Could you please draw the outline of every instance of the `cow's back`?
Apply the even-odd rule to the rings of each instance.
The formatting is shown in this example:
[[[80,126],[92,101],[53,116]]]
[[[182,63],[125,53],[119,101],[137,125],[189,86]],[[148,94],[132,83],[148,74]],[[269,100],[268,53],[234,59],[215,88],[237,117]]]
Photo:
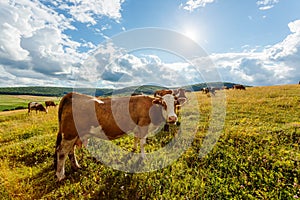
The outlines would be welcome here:
[[[124,97],[112,98],[114,99],[109,98],[99,99],[103,102],[101,102],[93,97],[74,93],[68,93],[61,101],[59,107],[59,111],[58,115],[60,127],[60,132],[64,133],[64,138],[70,140],[79,135],[80,137],[90,133],[92,129],[99,133],[103,131],[109,139],[114,139],[120,137],[127,132],[133,130],[137,125],[142,126],[147,126],[152,122],[149,113],[152,106],[156,107],[158,106],[152,105],[152,98],[145,96]],[[158,111],[154,118],[153,119],[161,118]]]

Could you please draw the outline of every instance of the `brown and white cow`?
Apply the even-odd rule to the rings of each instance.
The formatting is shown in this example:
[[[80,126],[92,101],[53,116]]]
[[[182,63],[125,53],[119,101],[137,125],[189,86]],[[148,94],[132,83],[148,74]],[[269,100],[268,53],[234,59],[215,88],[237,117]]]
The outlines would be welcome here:
[[[173,94],[176,96],[178,101],[181,106],[185,103],[186,103],[188,99],[185,94],[186,92],[186,90],[182,88],[178,88],[180,89],[173,90]]]
[[[186,90],[182,88],[177,88],[179,89],[169,90],[159,90],[155,91],[154,96],[155,97],[162,97],[167,94],[172,94],[175,98],[177,100],[177,104],[175,104],[175,111],[177,116],[179,116],[181,107],[182,106],[188,101],[188,99],[185,94]],[[164,126],[164,131],[168,132],[169,130],[169,123],[166,123]],[[179,126],[180,124],[179,120],[178,122],[177,120],[176,125]]]
[[[186,90],[182,88],[178,88],[180,89],[169,90],[165,89],[166,90],[159,90],[155,91],[154,96],[155,97],[162,97],[167,94],[171,94],[175,96],[177,98],[179,105],[183,105],[187,100],[187,98],[185,94]]]
[[[63,97],[60,103],[58,112],[59,124],[59,131],[57,136],[55,156],[56,175],[59,181],[65,177],[64,171],[66,158],[68,154],[73,170],[80,168],[75,155],[75,145],[80,146],[86,143],[87,139],[91,136],[109,140],[113,140],[122,136],[129,132],[134,132],[134,151],[137,147],[138,140],[140,140],[141,156],[145,158],[144,146],[145,144],[149,126],[160,126],[166,121],[170,123],[176,123],[177,119],[175,112],[175,104],[177,103],[174,96],[169,94],[158,98],[154,98],[147,96],[142,96],[122,97],[97,99],[94,97],[76,93],[69,93]]]
[[[54,101],[45,101],[46,108],[50,107],[51,106],[56,107],[56,103],[55,105]]]
[[[38,111],[46,112],[47,114],[47,109],[45,109],[43,105],[39,103],[35,102],[29,102],[28,105],[28,114],[29,114],[31,110],[36,110],[36,114],[37,112]]]

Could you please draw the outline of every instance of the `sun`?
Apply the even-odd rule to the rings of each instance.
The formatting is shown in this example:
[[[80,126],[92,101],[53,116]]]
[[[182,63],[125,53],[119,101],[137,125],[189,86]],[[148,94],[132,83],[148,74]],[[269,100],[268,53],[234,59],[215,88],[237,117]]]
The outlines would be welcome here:
[[[184,35],[192,40],[197,41],[198,37],[198,35],[196,31],[192,29],[187,29],[184,31]]]

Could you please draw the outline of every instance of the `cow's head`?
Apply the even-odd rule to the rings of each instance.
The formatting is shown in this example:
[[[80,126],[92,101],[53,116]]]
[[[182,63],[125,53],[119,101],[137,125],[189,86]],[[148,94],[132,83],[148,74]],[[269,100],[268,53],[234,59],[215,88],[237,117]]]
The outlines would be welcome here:
[[[38,104],[37,106],[37,110],[48,113],[48,110],[46,109],[45,108],[42,104]]]
[[[162,108],[163,112],[162,113],[163,115],[166,119],[168,123],[176,123],[177,119],[177,116],[175,112],[176,108],[176,107],[178,104],[177,98],[170,94],[167,94],[161,97],[153,99],[153,104],[157,104],[161,105],[163,109]]]

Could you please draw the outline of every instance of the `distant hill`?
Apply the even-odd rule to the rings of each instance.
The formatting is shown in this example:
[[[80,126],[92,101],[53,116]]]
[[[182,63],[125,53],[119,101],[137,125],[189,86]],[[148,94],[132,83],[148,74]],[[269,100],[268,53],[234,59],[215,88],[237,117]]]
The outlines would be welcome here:
[[[156,90],[167,89],[169,88],[159,86],[149,85],[145,85],[141,86],[135,86],[118,89],[112,90],[114,89],[94,88],[79,88],[57,87],[44,87],[40,86],[20,87],[6,87],[0,88],[0,94],[13,95],[25,95],[46,96],[63,96],[68,93],[73,91],[94,96],[109,96],[113,94],[118,95],[127,95],[133,93],[153,94]],[[182,86],[182,88],[192,91],[200,91],[202,88],[210,86],[213,87],[227,86],[229,88],[233,88],[234,83],[222,82],[214,82],[210,83],[202,83],[191,85],[186,86]],[[169,89],[175,89],[174,87]]]

